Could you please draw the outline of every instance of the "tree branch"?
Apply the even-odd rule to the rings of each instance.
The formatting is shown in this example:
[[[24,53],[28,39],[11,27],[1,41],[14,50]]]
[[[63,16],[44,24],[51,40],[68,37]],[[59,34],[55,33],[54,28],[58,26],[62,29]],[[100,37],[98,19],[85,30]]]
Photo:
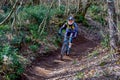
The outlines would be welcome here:
[[[17,4],[19,0],[16,0],[16,1],[11,11],[8,15],[0,24],[1,25],[5,23],[11,16],[14,11],[15,11]]]

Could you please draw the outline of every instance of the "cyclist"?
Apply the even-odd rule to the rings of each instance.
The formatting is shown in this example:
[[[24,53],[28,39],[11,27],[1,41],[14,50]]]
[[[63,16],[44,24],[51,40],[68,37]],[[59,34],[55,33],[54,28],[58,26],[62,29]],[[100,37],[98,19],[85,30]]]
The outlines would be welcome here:
[[[67,52],[67,56],[70,52],[71,47],[72,45],[72,41],[74,37],[75,39],[78,33],[78,26],[75,22],[74,18],[71,16],[70,16],[65,24],[61,27],[59,31],[59,35],[61,35],[63,29],[66,29],[66,31],[64,35],[64,40],[65,42],[68,38],[69,36],[69,44]]]

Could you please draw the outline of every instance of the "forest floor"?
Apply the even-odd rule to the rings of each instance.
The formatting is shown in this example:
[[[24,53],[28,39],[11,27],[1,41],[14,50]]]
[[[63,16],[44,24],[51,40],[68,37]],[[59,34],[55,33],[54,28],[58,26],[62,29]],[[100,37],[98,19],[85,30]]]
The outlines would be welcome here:
[[[114,63],[116,63],[115,61],[111,62],[110,63],[108,59],[107,61],[108,55],[108,54],[104,52],[102,52],[96,56],[93,57],[92,55],[90,58],[89,53],[90,53],[97,47],[99,46],[99,42],[96,43],[96,42],[88,40],[83,37],[79,36],[79,40],[76,40],[74,45],[73,46],[70,56],[64,56],[64,59],[62,60],[61,61],[59,56],[60,54],[60,50],[48,53],[46,55],[38,57],[31,65],[32,66],[28,68],[24,74],[27,78],[27,79],[24,78],[23,80],[81,80],[79,79],[84,80],[120,80],[118,77],[110,73],[113,71],[114,68],[117,72],[115,73],[120,74],[120,66]],[[107,62],[104,62],[105,61]]]
[[[109,53],[108,49],[104,48],[101,48],[100,41],[101,40],[90,40],[86,38],[83,36],[79,35],[76,40],[74,40],[71,52],[72,53],[68,56],[64,56],[63,60],[60,59],[60,49],[56,50],[57,51],[52,51],[43,55],[44,56],[38,56],[33,62],[31,65],[31,67],[28,67],[23,75],[22,79],[20,80],[120,80],[120,64],[119,60],[120,58],[119,56],[115,56],[114,60],[111,60],[111,57]]]

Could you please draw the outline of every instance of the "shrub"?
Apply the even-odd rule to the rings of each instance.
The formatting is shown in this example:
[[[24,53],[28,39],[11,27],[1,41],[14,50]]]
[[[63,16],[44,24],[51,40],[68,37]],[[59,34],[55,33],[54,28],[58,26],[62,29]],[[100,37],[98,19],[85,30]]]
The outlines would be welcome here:
[[[4,31],[4,33],[11,30],[9,26],[7,25],[1,25],[0,28],[0,32],[1,36],[3,33]],[[2,33],[1,34],[1,32],[2,32]]]
[[[34,19],[38,22],[36,23],[41,23],[44,18],[46,13],[47,13],[48,10],[46,6],[40,5],[36,5],[38,6],[31,6],[23,8],[23,12],[25,12],[23,16],[23,19]]]
[[[29,26],[30,32],[34,39],[40,38],[39,37],[39,33],[38,32],[39,26],[35,24],[30,24]]]
[[[0,48],[1,49],[0,56],[0,65],[1,63],[0,70],[0,75],[2,75],[5,80],[16,80],[17,77],[18,79],[18,76],[22,74],[24,70],[22,63],[21,61],[20,63],[20,58],[18,57],[17,50],[13,48],[7,44],[4,46],[2,47],[4,48]]]
[[[92,18],[93,19],[101,23],[102,24],[106,23],[105,19],[103,18],[107,15],[106,14],[104,10],[101,6],[97,5],[92,5],[89,9],[89,11],[88,9],[89,14]]]
[[[101,42],[101,44],[105,49],[107,47],[108,49],[109,45],[109,36],[107,34]]]
[[[85,19],[83,15],[78,13],[75,17],[75,21],[79,23],[79,22],[83,22]]]
[[[31,51],[36,52],[39,48],[39,46],[34,44],[34,45],[29,46],[30,50],[33,50]]]
[[[64,18],[63,17],[65,11],[65,7],[66,6],[62,5],[58,8],[53,9],[52,8],[51,13],[54,12],[53,15],[55,15],[60,18]]]
[[[10,28],[8,25],[1,25],[0,28],[0,41],[1,43],[0,44],[1,46],[5,44],[3,43],[6,43],[8,40],[8,36],[7,38],[8,34],[7,36],[8,32],[9,34]]]
[[[102,8],[96,5],[92,5],[90,8],[90,11],[94,12],[97,16],[98,13],[100,13],[101,9]]]

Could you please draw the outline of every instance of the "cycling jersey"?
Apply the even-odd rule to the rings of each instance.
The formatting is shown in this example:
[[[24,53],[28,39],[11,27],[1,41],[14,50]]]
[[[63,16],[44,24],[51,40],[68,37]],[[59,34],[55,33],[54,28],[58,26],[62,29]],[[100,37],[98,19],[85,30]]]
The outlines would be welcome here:
[[[78,27],[76,23],[75,22],[71,25],[68,25],[68,23],[66,23],[60,28],[59,32],[61,33],[63,29],[66,29],[66,32],[78,32]]]
[[[78,26],[75,22],[71,25],[69,25],[66,23],[60,28],[59,33],[62,33],[62,30],[65,29],[66,29],[66,31],[64,37],[64,41],[66,41],[68,36],[70,37],[69,40],[70,43],[72,43],[72,39],[76,37],[78,33]]]

